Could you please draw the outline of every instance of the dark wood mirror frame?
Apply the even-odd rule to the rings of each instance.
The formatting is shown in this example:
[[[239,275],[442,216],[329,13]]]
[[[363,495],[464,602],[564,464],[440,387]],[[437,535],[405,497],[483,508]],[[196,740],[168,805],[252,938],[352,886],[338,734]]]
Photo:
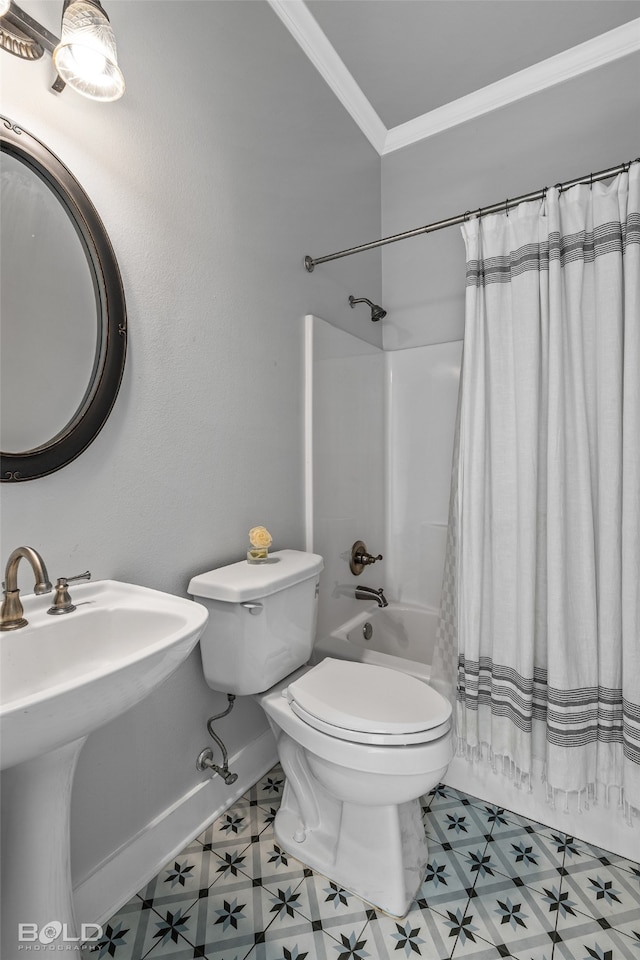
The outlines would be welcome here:
[[[84,247],[96,294],[97,318],[101,333],[97,362],[85,397],[72,420],[53,438],[33,449],[17,453],[0,453],[0,479],[4,482],[19,482],[38,478],[59,470],[80,455],[93,441],[107,420],[117,396],[124,371],[127,335],[126,307],[122,282],[116,258],[104,226],[95,208],[79,183],[63,163],[42,142],[2,115],[0,119],[0,150],[16,157],[48,185],[64,206]]]

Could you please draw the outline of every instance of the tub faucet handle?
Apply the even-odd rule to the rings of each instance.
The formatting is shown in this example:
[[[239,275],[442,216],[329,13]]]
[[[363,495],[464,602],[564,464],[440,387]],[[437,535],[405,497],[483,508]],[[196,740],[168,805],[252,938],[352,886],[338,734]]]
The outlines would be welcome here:
[[[383,559],[382,555],[373,556],[367,550],[366,544],[360,540],[354,543],[351,550],[350,569],[353,574],[357,576],[361,574],[365,566],[371,565],[378,561]]]

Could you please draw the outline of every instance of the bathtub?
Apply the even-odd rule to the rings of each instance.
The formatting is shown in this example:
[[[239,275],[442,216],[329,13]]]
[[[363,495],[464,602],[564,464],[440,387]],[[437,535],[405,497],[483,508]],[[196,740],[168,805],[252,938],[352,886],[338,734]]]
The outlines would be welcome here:
[[[313,653],[312,663],[317,663],[327,656],[382,665],[403,671],[425,681],[430,679],[432,657],[438,620],[438,611],[424,606],[390,602],[387,608],[365,609],[324,638],[316,641]]]

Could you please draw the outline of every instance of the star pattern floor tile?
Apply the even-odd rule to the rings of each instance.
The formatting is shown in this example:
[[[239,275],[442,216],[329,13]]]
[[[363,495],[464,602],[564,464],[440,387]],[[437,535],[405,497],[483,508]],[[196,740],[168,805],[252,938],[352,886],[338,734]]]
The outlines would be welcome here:
[[[309,869],[279,847],[272,828],[286,780],[278,764],[174,858],[106,923],[98,949],[86,954],[86,960],[306,960],[401,960],[405,958],[496,960],[509,956],[518,960],[640,960],[640,865],[553,829],[440,784],[422,799],[423,818],[429,843],[429,860],[422,885],[408,915],[399,921],[378,911],[335,883]]]

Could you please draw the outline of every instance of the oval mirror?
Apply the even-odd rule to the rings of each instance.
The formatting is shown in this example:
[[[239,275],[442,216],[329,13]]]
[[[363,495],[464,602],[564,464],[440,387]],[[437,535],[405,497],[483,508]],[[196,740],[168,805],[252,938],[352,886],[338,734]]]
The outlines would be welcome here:
[[[14,482],[38,478],[61,468],[78,456],[92,442],[104,424],[115,402],[124,369],[126,350],[126,308],[120,273],[106,230],[87,195],[64,164],[37,139],[5,118],[0,116],[0,235],[3,241],[0,262],[0,412],[1,480]]]

